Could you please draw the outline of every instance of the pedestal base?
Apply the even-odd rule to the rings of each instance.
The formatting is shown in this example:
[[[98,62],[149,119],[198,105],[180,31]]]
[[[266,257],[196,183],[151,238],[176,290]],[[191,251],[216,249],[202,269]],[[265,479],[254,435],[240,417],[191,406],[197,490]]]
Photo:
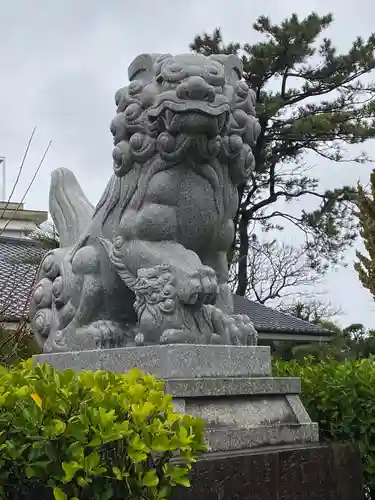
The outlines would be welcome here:
[[[76,370],[103,370],[115,372],[126,372],[135,367],[152,374],[165,381],[166,392],[173,395],[176,411],[183,412],[202,418],[206,421],[206,438],[211,452],[250,449],[273,445],[312,443],[318,441],[318,425],[312,423],[299,398],[300,388],[300,380],[295,378],[271,378],[271,370],[270,351],[268,347],[255,347],[211,345],[157,345],[153,346],[110,349],[50,354],[44,354],[35,358],[38,363],[46,362],[60,369],[72,368]]]
[[[319,438],[317,424],[312,423],[299,397],[300,389],[300,380],[296,378],[274,378],[270,377],[236,378],[215,377],[211,378],[166,380],[165,390],[174,396],[174,403],[176,411],[202,418],[206,421],[206,437],[211,451],[220,451],[256,448],[263,446],[288,444],[317,442]]]
[[[118,373],[124,373],[136,367],[145,372],[150,373],[161,379],[199,378],[220,376],[225,377],[250,377],[266,376],[271,374],[270,347],[252,347],[216,345],[199,345],[179,344],[177,345],[153,345],[141,347],[133,347],[43,354],[35,356],[35,360],[41,363],[46,362],[61,370],[72,368],[77,371],[86,370],[96,371],[100,370]]]
[[[334,445],[313,445],[297,447],[286,447],[269,449],[265,448],[260,451],[232,452],[210,454],[197,461],[193,468],[190,488],[176,488],[172,493],[171,500],[275,500],[363,500],[362,472],[359,454],[350,444],[336,444]]]

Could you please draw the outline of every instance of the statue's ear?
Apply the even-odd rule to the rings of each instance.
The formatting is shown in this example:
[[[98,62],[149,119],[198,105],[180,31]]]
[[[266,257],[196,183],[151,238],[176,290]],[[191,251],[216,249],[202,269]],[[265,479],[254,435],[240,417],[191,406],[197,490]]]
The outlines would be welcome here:
[[[228,55],[220,54],[214,54],[208,57],[223,65],[225,69],[225,74],[227,79],[232,83],[236,81],[241,80],[243,73],[243,65],[241,59],[236,56],[232,54]]]
[[[158,60],[162,60],[172,56],[169,54],[141,54],[134,59],[129,66],[128,71],[128,77],[130,81],[134,80],[135,78],[139,78],[143,80],[149,79],[151,80],[154,74],[154,65]]]

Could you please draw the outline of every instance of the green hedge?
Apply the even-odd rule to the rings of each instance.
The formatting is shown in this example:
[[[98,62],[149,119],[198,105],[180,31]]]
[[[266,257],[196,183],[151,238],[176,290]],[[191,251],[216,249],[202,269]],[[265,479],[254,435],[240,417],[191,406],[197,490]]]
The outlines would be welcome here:
[[[170,397],[163,392],[163,384],[150,375],[145,375],[136,370],[124,375],[101,372],[85,372],[75,375],[73,371],[57,372],[47,365],[34,367],[29,361],[11,369],[0,367],[0,499],[53,499],[60,500],[95,499],[99,500],[120,499],[155,499],[162,500],[168,498],[171,488],[176,485],[190,486],[187,477],[195,456],[204,450],[204,425],[201,420],[174,412]]]
[[[302,364],[295,361],[284,362],[280,361],[274,361],[273,374],[277,376],[296,376],[301,378],[302,388],[302,399],[312,420],[319,423],[321,439],[335,441],[351,441],[358,445],[361,454],[364,472],[364,479],[370,493],[370,497],[375,499],[375,358],[370,358],[353,361],[340,362],[328,359],[319,363],[315,362],[313,358],[306,358]]]

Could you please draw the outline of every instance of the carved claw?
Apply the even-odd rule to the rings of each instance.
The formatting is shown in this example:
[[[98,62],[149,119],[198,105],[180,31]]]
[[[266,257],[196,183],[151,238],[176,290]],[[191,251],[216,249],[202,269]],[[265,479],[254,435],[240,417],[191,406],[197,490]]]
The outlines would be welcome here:
[[[135,344],[134,339],[136,333],[133,327],[126,325],[121,325],[115,321],[103,320],[96,321],[85,327],[78,327],[73,320],[67,327],[62,330],[57,331],[49,337],[44,345],[43,352],[60,352],[103,349],[122,347]]]
[[[91,336],[93,338],[97,338],[101,349],[111,348],[122,347],[128,344],[130,339],[127,338],[127,334],[124,330],[118,323],[112,321],[104,320],[93,322],[84,332],[83,335]]]
[[[246,315],[233,315],[233,316],[224,314],[220,309],[212,306],[206,306],[210,317],[214,334],[212,338],[212,343],[217,343],[217,336],[221,339],[220,343],[228,345],[257,345],[258,335],[250,318]]]
[[[181,275],[177,270],[177,285],[179,298],[183,303],[192,305],[197,303],[200,304],[214,304],[216,300],[219,290],[216,275],[214,270],[207,266],[202,266],[195,272],[190,275]]]
[[[160,344],[194,344],[196,340],[196,336],[190,330],[184,329],[169,329],[164,332],[160,338]]]
[[[236,315],[229,317],[230,323],[229,328],[233,339],[236,339],[239,345],[257,345],[258,338],[258,334],[250,318],[246,315]]]

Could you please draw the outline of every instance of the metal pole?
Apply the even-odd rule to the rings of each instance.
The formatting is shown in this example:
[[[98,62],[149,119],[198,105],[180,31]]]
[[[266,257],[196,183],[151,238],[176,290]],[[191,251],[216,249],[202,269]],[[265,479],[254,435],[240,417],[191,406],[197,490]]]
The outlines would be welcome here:
[[[0,201],[6,201],[6,158],[2,156],[0,156],[0,162],[2,165],[2,184],[1,195],[2,199]]]

